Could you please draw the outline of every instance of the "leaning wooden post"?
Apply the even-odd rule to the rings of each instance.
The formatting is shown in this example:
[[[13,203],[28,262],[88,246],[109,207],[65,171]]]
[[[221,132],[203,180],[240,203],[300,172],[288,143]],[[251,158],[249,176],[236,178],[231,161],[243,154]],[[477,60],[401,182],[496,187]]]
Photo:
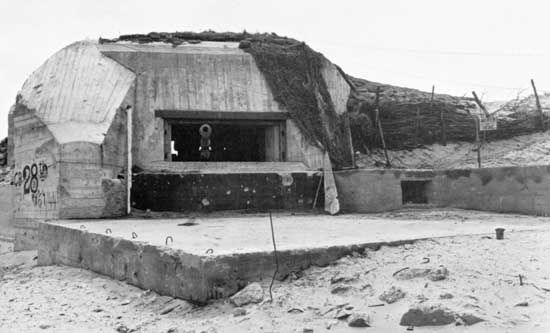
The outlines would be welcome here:
[[[378,85],[376,95],[375,109],[375,112],[376,120],[383,149],[386,160],[386,166],[391,168],[391,164],[387,151],[384,136],[380,118],[379,113],[379,102],[380,88]]]
[[[484,105],[483,105],[475,92],[476,91],[472,91],[472,93],[474,97],[476,103],[482,110],[487,117],[490,116],[489,112],[487,110]]]
[[[475,118],[476,128],[476,132],[477,154],[478,168],[481,168],[481,148],[482,144],[480,138],[479,131],[480,133],[480,119],[478,116],[474,116]]]
[[[536,102],[536,106],[539,113],[540,121],[540,127],[542,131],[545,131],[546,129],[544,118],[544,116],[540,102],[536,87],[533,79],[531,79],[531,83],[534,93]]]

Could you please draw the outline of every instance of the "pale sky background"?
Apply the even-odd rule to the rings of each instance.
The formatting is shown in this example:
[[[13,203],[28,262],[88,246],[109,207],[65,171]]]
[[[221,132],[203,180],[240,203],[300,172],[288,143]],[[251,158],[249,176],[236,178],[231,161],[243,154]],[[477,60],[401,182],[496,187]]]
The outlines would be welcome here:
[[[534,78],[540,91],[550,90],[550,44],[547,39],[550,32],[549,5],[544,1],[401,0],[349,1],[344,0],[324,1],[197,0],[193,1],[141,0],[48,0],[0,0],[0,40],[2,44],[0,55],[0,138],[7,136],[7,114],[26,78],[50,56],[63,47],[75,41],[89,38],[108,37],[112,38],[122,34],[156,31],[200,31],[209,29],[220,31],[272,32],[302,40],[340,66],[349,74],[370,80],[429,91],[434,83],[436,92],[470,96],[473,89],[486,101],[512,99],[522,90],[524,95],[530,93],[529,79]]]

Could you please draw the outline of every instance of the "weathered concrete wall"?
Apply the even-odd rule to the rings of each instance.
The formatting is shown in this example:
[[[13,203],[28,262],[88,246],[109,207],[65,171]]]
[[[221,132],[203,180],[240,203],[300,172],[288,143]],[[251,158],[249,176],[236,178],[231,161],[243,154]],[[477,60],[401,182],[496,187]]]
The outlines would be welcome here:
[[[531,166],[529,167],[512,167],[441,171],[437,172],[432,182],[431,190],[428,191],[429,201],[437,205],[469,209],[541,215],[550,215],[550,166]]]
[[[165,295],[172,295],[184,298],[191,301],[205,301],[208,297],[199,256],[188,254],[180,251],[156,247],[140,242],[135,242],[87,232],[83,230],[74,229],[43,223],[39,226],[38,265],[61,264],[83,268],[121,280],[145,289],[154,290]]]
[[[121,180],[116,179],[116,175],[111,168],[104,168],[101,163],[102,153],[100,145],[91,143],[80,142],[62,145],[60,148],[63,158],[59,163],[60,174],[59,193],[58,201],[60,218],[95,218],[111,216],[120,216],[124,210],[125,205],[120,207],[112,212],[106,212],[107,205],[112,205],[109,201],[117,198],[116,193],[112,199],[108,195],[112,190],[122,192],[124,191],[124,186]]]
[[[264,79],[255,65],[253,58],[237,48],[211,47],[179,47],[175,49],[169,46],[164,50],[162,46],[152,47],[135,45],[132,49],[116,45],[100,45],[105,55],[135,71],[137,78],[133,141],[137,144],[134,147],[134,163],[146,170],[149,164],[164,160],[164,151],[158,147],[163,147],[164,127],[163,119],[154,116],[154,110],[178,110],[235,111],[274,112],[281,111],[271,94]]]
[[[230,296],[249,283],[271,277],[275,269],[274,256],[272,252],[262,252],[227,255],[195,255],[179,250],[87,232],[86,230],[45,223],[41,223],[39,229],[40,236],[38,254],[38,265],[61,264],[88,269],[145,289],[153,290],[162,295],[168,295],[203,304],[208,300]],[[413,241],[370,243],[347,246],[336,246],[303,250],[284,250],[278,252],[279,269],[277,278],[284,278],[291,272],[299,271],[312,266],[325,266],[346,255],[356,252],[362,253],[365,248],[376,249],[383,245],[401,245]]]
[[[462,170],[362,170],[342,171],[335,174],[339,195],[340,203],[344,212],[377,212],[395,209],[403,208],[400,182],[406,180],[431,180],[426,189],[428,204],[444,207],[451,207],[500,212],[546,215],[550,214],[550,166],[532,166],[530,167],[511,167]]]
[[[59,180],[58,162],[59,156],[58,146],[53,136],[47,127],[33,112],[21,104],[16,104],[13,114],[13,122],[12,135],[14,147],[14,156],[15,168],[13,172],[12,187],[13,197],[15,236],[15,250],[22,250],[36,248],[37,237],[36,232],[36,222],[42,220],[58,218],[57,187]]]
[[[14,138],[13,140],[14,134],[14,116],[13,114],[15,109],[15,105],[10,108],[10,110],[8,114],[8,148],[7,152],[8,154],[7,165],[10,166],[14,166],[15,162],[14,157]]]
[[[0,238],[13,238],[15,233],[14,224],[14,197],[13,188],[8,181],[7,183],[0,183]]]
[[[164,160],[163,150],[158,148],[164,145],[164,126],[163,119],[154,116],[154,110],[177,110],[183,112],[190,110],[233,112],[279,112],[283,111],[274,99],[266,81],[251,55],[237,48],[238,43],[202,43],[198,46],[188,45],[179,46],[175,48],[169,45],[132,45],[131,49],[123,45],[111,44],[99,45],[102,53],[136,72],[137,74],[136,98],[133,141],[141,143],[134,147],[134,160],[136,165],[144,169],[151,169],[156,162]],[[322,167],[323,153],[305,139],[292,120],[287,123],[286,149],[288,162],[303,162],[311,169],[315,170]],[[350,88],[334,65],[326,61],[322,72],[338,114],[345,111]]]
[[[149,209],[153,211],[204,211],[227,210],[267,210],[272,209],[305,210],[311,210],[321,176],[320,174],[303,172],[280,174],[274,173],[184,174],[150,173],[141,173],[134,176],[132,191],[132,197],[133,207],[144,210]],[[316,207],[324,207],[323,192],[320,191]]]
[[[37,242],[37,222],[63,217],[70,218],[112,217],[124,215],[126,211],[126,187],[125,183],[126,157],[126,110],[119,109],[115,115],[114,119],[105,136],[105,142],[101,144],[86,142],[73,142],[60,145],[51,133],[48,126],[23,104],[17,103],[13,112],[13,126],[11,130],[14,147],[15,168],[13,172],[12,186],[15,234],[15,250],[35,249]]]
[[[303,162],[306,166],[312,170],[318,170],[323,168],[323,153],[321,149],[309,143],[299,129],[295,122],[291,119],[286,121],[287,154],[287,161],[296,161]]]

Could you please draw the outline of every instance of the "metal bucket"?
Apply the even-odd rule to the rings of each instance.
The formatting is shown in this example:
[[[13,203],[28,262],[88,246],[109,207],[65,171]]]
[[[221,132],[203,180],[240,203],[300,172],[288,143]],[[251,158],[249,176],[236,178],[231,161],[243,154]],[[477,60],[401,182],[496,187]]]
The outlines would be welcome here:
[[[505,229],[503,228],[497,228],[495,229],[496,233],[496,239],[499,240],[503,240],[504,238],[504,233]]]

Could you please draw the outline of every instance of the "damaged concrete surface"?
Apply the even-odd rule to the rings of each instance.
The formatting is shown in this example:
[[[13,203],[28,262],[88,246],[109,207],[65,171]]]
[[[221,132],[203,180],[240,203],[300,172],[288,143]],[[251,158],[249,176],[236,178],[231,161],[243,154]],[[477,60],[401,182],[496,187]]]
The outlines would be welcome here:
[[[61,264],[88,269],[140,287],[193,302],[203,304],[210,299],[225,298],[232,295],[252,281],[258,281],[271,277],[275,269],[275,265],[268,217],[264,215],[253,215],[210,219],[132,220],[72,221],[40,224],[40,239],[38,263],[42,265]],[[353,252],[361,253],[368,249],[377,249],[383,245],[401,245],[423,239],[463,235],[493,235],[495,227],[504,227],[508,232],[531,230],[550,230],[550,219],[516,215],[498,215],[478,212],[453,210],[401,212],[401,217],[386,218],[388,215],[323,216],[319,215],[276,215],[274,219],[279,265],[277,278],[281,279],[311,266],[326,266],[338,259]]]
[[[467,327],[453,324],[436,329],[440,332],[547,332],[550,328],[550,287],[548,258],[550,230],[511,232],[507,229],[504,241],[496,241],[493,234],[484,236],[463,236],[426,240],[394,247],[384,247],[347,256],[326,267],[313,267],[293,274],[283,281],[275,281],[273,289],[273,302],[269,301],[268,287],[271,279],[265,279],[260,282],[264,291],[264,302],[236,308],[228,299],[213,300],[203,307],[198,307],[134,287],[82,269],[60,266],[35,267],[32,260],[37,252],[30,252],[23,258],[13,258],[14,254],[0,256],[1,266],[10,266],[0,279],[0,326],[7,331],[49,331],[62,332],[81,331],[110,332],[117,331],[155,332],[302,332],[306,329],[316,332],[350,332],[349,321],[355,314],[367,314],[370,320],[369,332],[404,332],[407,327],[399,325],[402,316],[411,309],[423,304],[441,306],[456,314],[480,317],[485,320]],[[433,282],[425,277],[402,280],[393,277],[396,272],[406,267],[435,269],[441,266],[448,268],[449,274],[446,279]],[[400,212],[401,217],[432,220],[445,216],[449,223],[461,223],[462,218],[471,219],[476,216],[476,212]],[[379,295],[394,286],[407,295],[393,303],[380,305]],[[499,214],[482,214],[477,219],[497,220],[507,217]],[[336,285],[347,286],[345,294],[330,293]],[[424,327],[415,327],[414,331],[431,332],[437,328]],[[523,275],[523,285],[520,285],[519,274]],[[537,218],[519,217],[525,221]],[[350,278],[333,279],[337,276]]]

